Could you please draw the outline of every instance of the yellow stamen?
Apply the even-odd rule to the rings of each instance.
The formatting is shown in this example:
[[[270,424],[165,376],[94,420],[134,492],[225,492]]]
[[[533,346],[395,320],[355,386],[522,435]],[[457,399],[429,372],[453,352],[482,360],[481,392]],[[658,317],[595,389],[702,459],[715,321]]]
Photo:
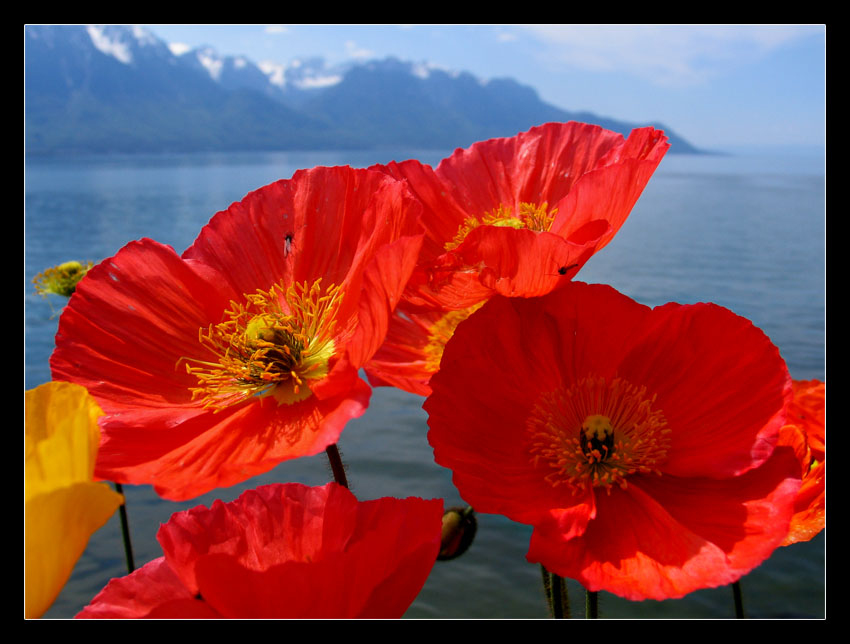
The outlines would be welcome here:
[[[282,282],[269,290],[245,295],[246,303],[231,302],[230,310],[225,311],[227,320],[199,331],[199,342],[207,347],[217,358],[217,362],[186,359],[197,366],[186,365],[187,372],[198,378],[198,387],[191,388],[193,399],[200,398],[205,407],[220,411],[256,396],[273,396],[279,404],[292,404],[308,398],[312,394],[308,381],[323,378],[329,373],[329,362],[335,351],[334,331],[336,324],[335,314],[343,297],[337,285],[323,290],[320,279],[309,286],[306,282],[285,287]]]
[[[627,488],[627,476],[636,473],[661,473],[658,467],[666,458],[670,435],[662,410],[653,409],[656,397],[647,395],[645,387],[637,387],[620,378],[608,382],[603,378],[588,377],[580,380],[566,390],[557,390],[541,396],[533,407],[527,425],[529,439],[528,452],[532,463],[545,471],[545,479],[554,486],[569,485],[574,495],[589,486],[605,488],[609,494],[612,483]]]
[[[462,243],[471,231],[481,225],[488,225],[500,227],[510,227],[518,229],[526,228],[537,232],[548,231],[557,213],[557,207],[549,212],[547,201],[539,205],[524,202],[519,204],[519,214],[514,216],[510,207],[501,204],[492,211],[486,212],[480,217],[467,217],[459,228],[453,239],[444,245],[446,251],[454,250]]]
[[[445,345],[453,335],[458,325],[481,307],[485,302],[483,301],[467,308],[448,312],[444,315],[431,326],[428,342],[423,350],[426,358],[427,368],[430,372],[436,373],[439,369]]]

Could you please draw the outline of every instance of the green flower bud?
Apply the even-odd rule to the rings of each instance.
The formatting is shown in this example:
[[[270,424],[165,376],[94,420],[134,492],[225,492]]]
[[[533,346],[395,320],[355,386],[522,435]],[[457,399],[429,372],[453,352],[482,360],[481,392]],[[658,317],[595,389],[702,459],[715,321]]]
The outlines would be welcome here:
[[[437,559],[443,561],[453,559],[463,554],[470,546],[475,536],[477,529],[477,521],[473,509],[468,507],[451,507],[444,514],[442,520],[441,547]]]

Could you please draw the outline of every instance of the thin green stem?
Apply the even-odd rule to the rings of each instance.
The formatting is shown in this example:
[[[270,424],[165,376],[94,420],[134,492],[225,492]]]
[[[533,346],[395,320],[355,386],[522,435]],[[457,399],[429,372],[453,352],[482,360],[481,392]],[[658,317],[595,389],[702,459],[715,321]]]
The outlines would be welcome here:
[[[135,569],[133,553],[130,536],[129,526],[126,509],[126,497],[123,492],[123,488],[120,483],[114,482],[116,491],[124,497],[124,500],[119,507],[119,511],[125,555],[128,573],[132,573]]]
[[[552,603],[551,584],[551,578],[550,574],[542,564],[540,566],[542,575],[543,587],[550,615],[554,615]]]
[[[340,454],[336,444],[327,446],[326,451],[331,467],[335,481],[340,485],[346,488],[350,487],[349,486],[345,473],[345,469]]]
[[[558,619],[564,619],[562,593],[563,589],[560,576],[552,572],[550,585],[551,595],[551,599],[553,618]]]
[[[559,581],[561,586],[561,592],[563,607],[564,618],[567,619],[571,618],[571,613],[569,597],[566,579],[562,577],[559,577]]]
[[[550,614],[556,619],[570,619],[570,610],[568,593],[565,579],[554,573],[550,573],[541,563],[541,569],[544,591],[549,609]]]
[[[598,619],[598,592],[594,591],[586,591],[586,600],[585,615],[586,619]]]
[[[551,585],[552,591],[552,596],[553,616],[557,619],[570,619],[570,610],[568,593],[565,579],[557,574],[552,573]]]
[[[744,613],[742,592],[741,590],[740,581],[737,581],[732,584],[733,595],[735,607],[735,615],[737,619],[744,619]]]

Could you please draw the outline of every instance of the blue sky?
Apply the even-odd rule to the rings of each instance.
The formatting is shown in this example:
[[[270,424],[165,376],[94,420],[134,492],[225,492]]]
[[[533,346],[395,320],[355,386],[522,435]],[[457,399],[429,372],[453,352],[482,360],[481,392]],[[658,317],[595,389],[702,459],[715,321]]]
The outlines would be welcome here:
[[[600,115],[638,123],[661,122],[702,148],[771,144],[824,144],[825,134],[825,25],[144,25],[162,39],[192,47],[208,44],[224,55],[243,55],[258,63],[267,60],[282,63],[309,56],[324,56],[330,63],[392,56],[408,61],[432,63],[449,70],[470,72],[480,78],[511,77],[536,89],[543,100],[571,111],[587,110]]]

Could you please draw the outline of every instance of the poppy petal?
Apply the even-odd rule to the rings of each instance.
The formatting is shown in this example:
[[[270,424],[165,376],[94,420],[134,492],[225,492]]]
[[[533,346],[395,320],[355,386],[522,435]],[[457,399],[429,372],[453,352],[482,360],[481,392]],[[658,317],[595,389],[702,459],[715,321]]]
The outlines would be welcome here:
[[[51,605],[69,578],[77,561],[84,551],[91,535],[105,524],[123,502],[123,497],[110,489],[106,484],[93,482],[92,477],[99,438],[97,420],[103,413],[83,387],[69,383],[51,382],[26,392],[25,429],[25,614],[27,618],[40,617]]]
[[[166,561],[163,556],[152,561],[125,577],[113,579],[75,618],[82,619],[121,619],[166,618],[172,617],[209,619],[222,617],[207,604],[192,593],[185,587]]]
[[[619,365],[619,373],[628,380],[645,384],[657,397],[657,403],[672,430],[670,456],[661,469],[673,475],[723,477],[744,472],[759,465],[769,457],[778,439],[778,433],[785,421],[784,406],[791,398],[791,381],[779,352],[766,335],[748,320],[714,304],[677,305],[669,304],[653,310],[644,327],[634,332],[632,349]]]
[[[540,562],[549,570],[577,580],[589,590],[606,590],[631,600],[677,598],[701,588],[725,585],[738,579],[767,558],[783,538],[790,515],[789,500],[793,498],[799,485],[793,474],[792,456],[778,451],[762,468],[725,481],[668,477],[636,477],[626,490],[613,489],[610,495],[597,494],[598,514],[579,538],[567,540],[535,526],[527,559],[531,562]]]
[[[443,511],[441,500],[383,498],[359,503],[348,490],[332,482],[316,489],[297,484],[264,486],[244,493],[233,503],[214,502],[211,509],[200,507],[174,514],[157,535],[166,555],[121,580],[113,580],[79,616],[86,617],[169,617],[218,616],[236,618],[400,618],[421,589],[438,555]]]

